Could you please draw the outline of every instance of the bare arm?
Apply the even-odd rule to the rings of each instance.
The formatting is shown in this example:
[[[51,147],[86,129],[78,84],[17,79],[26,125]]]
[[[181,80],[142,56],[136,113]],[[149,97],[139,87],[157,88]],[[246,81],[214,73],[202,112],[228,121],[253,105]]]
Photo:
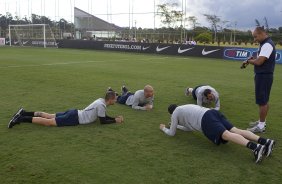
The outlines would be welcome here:
[[[249,62],[247,63],[258,66],[262,65],[267,59],[267,58],[263,56],[259,56],[258,58],[254,59],[250,59],[245,62]]]

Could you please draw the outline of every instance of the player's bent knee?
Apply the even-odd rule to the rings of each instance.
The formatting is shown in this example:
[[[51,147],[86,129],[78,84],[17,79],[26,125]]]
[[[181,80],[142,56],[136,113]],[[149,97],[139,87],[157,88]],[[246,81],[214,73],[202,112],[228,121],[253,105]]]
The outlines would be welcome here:
[[[241,130],[235,127],[234,127],[230,129],[230,132],[235,133],[239,133],[240,131]]]
[[[230,136],[231,132],[230,132],[227,130],[225,130],[222,135],[221,138],[224,140],[228,141]]]

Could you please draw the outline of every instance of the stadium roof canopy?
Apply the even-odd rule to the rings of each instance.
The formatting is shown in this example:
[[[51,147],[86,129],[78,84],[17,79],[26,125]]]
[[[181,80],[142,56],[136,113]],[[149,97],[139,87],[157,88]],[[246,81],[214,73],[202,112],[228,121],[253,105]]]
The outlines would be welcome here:
[[[105,21],[99,18],[84,11],[80,9],[75,7],[74,10],[74,21],[75,29],[79,30],[96,31],[119,31],[123,28],[120,27]]]

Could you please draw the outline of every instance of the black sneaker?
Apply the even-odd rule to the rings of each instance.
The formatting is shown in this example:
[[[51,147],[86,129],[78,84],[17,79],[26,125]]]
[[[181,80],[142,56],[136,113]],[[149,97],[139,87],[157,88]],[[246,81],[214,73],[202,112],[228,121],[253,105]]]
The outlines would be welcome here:
[[[108,87],[107,92],[111,91],[115,92],[116,96],[118,96],[120,95],[116,92],[110,87]]]
[[[262,159],[263,155],[265,151],[265,146],[263,145],[258,144],[256,149],[252,152],[254,152],[255,159],[255,163],[259,163]]]
[[[14,125],[19,124],[21,123],[18,121],[21,116],[24,112],[24,110],[25,109],[21,108],[17,111],[18,112],[14,114],[8,125],[8,128],[12,128]]]
[[[128,93],[129,90],[127,89],[125,85],[124,85],[121,87],[122,95],[126,95],[124,94]]]
[[[275,144],[275,141],[270,139],[267,139],[267,141],[265,145],[265,149],[264,156],[269,157],[271,155],[273,148]]]
[[[111,91],[115,91],[110,87],[108,87],[107,92]]]

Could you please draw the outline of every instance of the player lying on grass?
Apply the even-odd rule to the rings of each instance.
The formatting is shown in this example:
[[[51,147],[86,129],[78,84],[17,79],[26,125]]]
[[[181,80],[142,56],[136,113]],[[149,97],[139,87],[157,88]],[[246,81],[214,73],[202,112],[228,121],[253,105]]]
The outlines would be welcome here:
[[[168,107],[168,110],[171,115],[171,119],[170,128],[166,128],[164,124],[160,124],[160,128],[166,135],[174,136],[177,128],[186,131],[198,131],[202,132],[212,142],[217,145],[226,143],[229,141],[240,145],[245,146],[253,151],[255,158],[255,162],[257,163],[261,161],[263,154],[267,157],[271,155],[275,141],[273,140],[260,137],[251,132],[246,130],[242,130],[233,126],[220,112],[215,110],[191,104],[179,106],[173,104]]]
[[[122,86],[121,89],[121,96],[118,96],[117,101],[118,103],[123,104],[130,106],[134,109],[141,110],[151,110],[153,107],[154,94],[154,90],[152,86],[148,85],[147,84],[144,88],[144,89],[136,91],[135,93],[131,93],[126,87],[127,86]],[[112,90],[110,87],[109,90]]]
[[[103,124],[119,123],[123,123],[123,116],[118,116],[115,118],[110,117],[106,115],[106,110],[107,106],[115,104],[116,100],[116,93],[113,91],[108,91],[106,94],[104,99],[100,98],[96,100],[83,110],[72,109],[65,112],[53,114],[42,112],[28,112],[21,108],[12,118],[8,124],[8,128],[12,128],[14,125],[19,124],[23,122],[32,123],[47,126],[59,126],[57,127],[66,126],[73,126],[81,124],[88,124],[94,122],[98,117],[102,125]]]
[[[213,101],[215,104],[214,110],[220,110],[220,104],[219,95],[217,91],[213,88],[211,86],[205,85],[201,85],[194,88],[189,88],[189,87],[185,89],[185,95],[188,96],[192,95],[195,100],[197,100],[197,104],[201,106],[206,105],[210,105]]]

